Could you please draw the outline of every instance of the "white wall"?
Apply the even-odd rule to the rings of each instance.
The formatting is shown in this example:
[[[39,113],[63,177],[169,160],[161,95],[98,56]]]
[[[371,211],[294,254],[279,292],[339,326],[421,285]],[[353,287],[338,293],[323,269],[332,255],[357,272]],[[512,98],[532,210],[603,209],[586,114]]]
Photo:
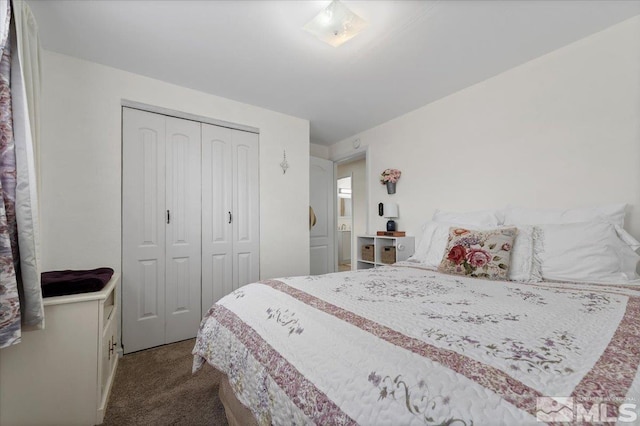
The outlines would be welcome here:
[[[339,158],[351,152],[353,139],[360,138],[363,148],[368,145],[370,197],[369,205],[370,231],[384,229],[384,220],[377,217],[377,202],[394,201],[400,205],[399,229],[415,232],[423,221],[430,218],[435,208],[465,210],[501,207],[507,204],[544,207],[571,207],[604,203],[625,202],[631,205],[626,226],[635,237],[640,237],[640,16],[631,19],[376,127],[342,141],[330,148],[331,158]],[[386,168],[399,168],[402,172],[395,195],[387,195],[378,175]]]
[[[44,270],[108,266],[121,270],[121,100],[124,99],[260,128],[260,211],[261,221],[260,270],[262,278],[309,274],[308,202],[309,196],[309,121],[222,98],[67,56],[45,51],[42,56],[43,78],[41,162],[42,188],[41,194],[42,254]],[[291,167],[284,176],[280,165],[284,149]]]
[[[310,155],[316,157],[325,159],[329,159],[329,147],[322,145],[311,143],[310,144]]]

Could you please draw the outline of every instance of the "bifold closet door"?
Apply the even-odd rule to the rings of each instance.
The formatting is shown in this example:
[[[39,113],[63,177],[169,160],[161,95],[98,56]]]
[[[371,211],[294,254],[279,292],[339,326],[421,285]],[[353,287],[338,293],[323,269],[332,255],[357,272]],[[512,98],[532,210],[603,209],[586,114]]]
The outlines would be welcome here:
[[[165,343],[165,225],[165,170],[166,124],[164,116],[149,113],[123,107],[123,186],[122,243],[123,345],[126,353],[160,345]]]
[[[166,241],[165,316],[166,326],[165,343],[170,343],[195,337],[201,320],[201,168],[201,130],[200,123],[171,117],[166,117],[166,209],[168,213],[166,229]]]
[[[233,286],[234,290],[242,286],[259,280],[259,174],[258,134],[234,130],[233,137],[232,163],[234,168],[233,191],[233,210],[234,214],[233,225]]]
[[[200,123],[127,108],[123,108],[123,280],[123,345],[126,353],[190,338],[196,335],[201,316],[201,296],[200,289],[201,259],[200,242],[201,230]]]
[[[202,312],[206,313],[213,303],[233,290],[233,277],[232,264],[233,260],[232,207],[232,179],[233,175],[232,158],[232,129],[212,125],[202,124]]]
[[[259,280],[259,210],[258,135],[251,133],[202,123],[202,312],[206,312],[217,300],[242,285]]]

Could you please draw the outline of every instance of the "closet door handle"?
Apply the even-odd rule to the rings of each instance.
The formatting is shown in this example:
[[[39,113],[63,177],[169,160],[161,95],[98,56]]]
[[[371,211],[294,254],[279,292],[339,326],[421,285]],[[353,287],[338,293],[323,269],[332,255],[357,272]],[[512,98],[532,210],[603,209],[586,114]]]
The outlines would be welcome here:
[[[166,213],[166,223],[169,224],[170,224],[170,210],[167,210]]]
[[[232,222],[232,214],[230,211],[228,212],[229,218],[228,223],[231,224]]]

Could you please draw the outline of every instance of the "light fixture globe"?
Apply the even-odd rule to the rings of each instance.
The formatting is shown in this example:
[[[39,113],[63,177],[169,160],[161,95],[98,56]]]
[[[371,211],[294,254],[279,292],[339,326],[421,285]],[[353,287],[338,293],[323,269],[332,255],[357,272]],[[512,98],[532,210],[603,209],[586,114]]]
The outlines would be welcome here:
[[[334,47],[338,47],[355,36],[368,26],[367,22],[349,9],[338,0],[334,0],[313,19],[303,27],[307,31],[322,41]]]

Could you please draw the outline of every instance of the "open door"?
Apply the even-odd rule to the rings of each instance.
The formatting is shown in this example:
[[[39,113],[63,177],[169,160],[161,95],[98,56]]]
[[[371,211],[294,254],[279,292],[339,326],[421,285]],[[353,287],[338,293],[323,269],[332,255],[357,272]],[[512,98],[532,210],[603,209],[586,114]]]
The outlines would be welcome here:
[[[334,165],[331,161],[310,156],[310,210],[316,217],[315,224],[310,229],[310,275],[319,275],[335,271],[335,237],[334,204],[335,200],[334,177]]]
[[[337,234],[336,242],[338,249],[338,271],[341,272],[351,270],[351,258],[352,234],[354,214],[352,199],[352,183],[353,173],[349,173],[348,176],[341,177],[340,168],[338,166],[337,183],[336,187],[337,196],[336,200],[337,204],[337,216],[336,220]]]

